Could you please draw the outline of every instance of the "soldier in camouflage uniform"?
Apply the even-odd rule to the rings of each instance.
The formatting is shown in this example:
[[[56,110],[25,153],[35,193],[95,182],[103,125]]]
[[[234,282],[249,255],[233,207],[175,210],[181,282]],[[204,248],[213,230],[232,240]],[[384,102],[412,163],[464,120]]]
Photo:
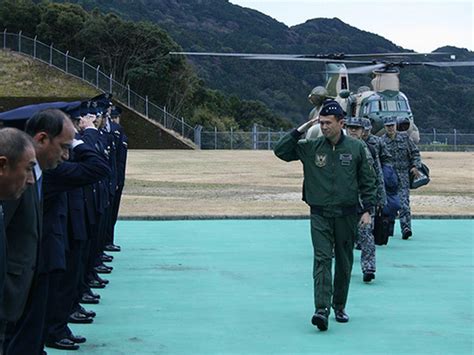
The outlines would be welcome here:
[[[371,218],[371,223],[367,225],[359,225],[358,232],[357,249],[361,249],[361,259],[360,259],[364,282],[370,282],[375,278],[376,266],[376,250],[373,233],[372,232],[374,223],[375,209],[370,210]],[[376,183],[377,189],[376,208],[382,208],[386,202],[386,197],[384,185],[383,174],[377,152],[375,148],[366,143],[368,151],[369,149],[368,162],[373,168],[376,175]],[[363,120],[359,118],[351,118],[346,121],[346,130],[349,136],[353,138],[362,140],[362,136],[364,131]]]
[[[402,234],[402,238],[405,240],[412,236],[410,202],[409,198],[410,190],[410,174],[414,174],[417,178],[420,174],[418,170],[421,166],[421,160],[419,151],[415,144],[405,132],[397,132],[396,121],[396,117],[391,116],[384,119],[385,129],[387,133],[382,136],[382,140],[385,144],[393,159],[393,166],[397,173],[399,180],[399,195],[401,206],[399,215]]]
[[[393,161],[392,157],[383,141],[380,137],[371,134],[372,125],[370,120],[366,118],[362,118],[362,122],[364,126],[364,131],[362,135],[362,139],[368,144],[369,144],[375,148],[380,161],[380,165],[393,165]]]

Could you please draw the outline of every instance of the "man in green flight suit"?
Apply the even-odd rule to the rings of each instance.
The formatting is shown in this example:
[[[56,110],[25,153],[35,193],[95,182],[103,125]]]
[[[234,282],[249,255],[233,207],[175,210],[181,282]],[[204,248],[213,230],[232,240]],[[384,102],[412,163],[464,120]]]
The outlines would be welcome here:
[[[369,224],[371,220],[369,211],[376,204],[376,181],[375,174],[367,159],[369,152],[361,141],[345,136],[342,130],[344,123],[344,112],[339,104],[333,100],[329,100],[324,103],[319,115],[284,136],[276,145],[274,149],[276,156],[285,161],[301,160],[304,168],[304,199],[311,207],[311,234],[314,253],[313,275],[315,310],[311,323],[323,331],[328,329],[328,318],[331,305],[334,309],[337,322],[348,322],[349,318],[345,311],[353,260],[353,247],[357,236],[358,222],[363,225]],[[310,127],[319,121],[323,136],[316,139],[299,139]],[[333,254],[335,258],[334,289],[331,270]],[[358,220],[358,207],[361,202],[363,215]]]

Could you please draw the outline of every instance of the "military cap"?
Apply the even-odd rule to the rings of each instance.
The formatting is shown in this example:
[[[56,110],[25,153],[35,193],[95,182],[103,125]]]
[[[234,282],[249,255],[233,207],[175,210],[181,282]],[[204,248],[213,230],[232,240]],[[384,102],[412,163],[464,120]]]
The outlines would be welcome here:
[[[81,107],[78,107],[74,109],[67,112],[71,119],[76,120],[80,119],[81,117]]]
[[[366,118],[362,118],[362,123],[365,130],[371,130],[372,128],[372,127],[370,119]]]
[[[334,100],[328,100],[324,101],[323,105],[319,114],[321,116],[328,116],[333,115],[337,117],[344,117],[345,113],[339,103]]]
[[[363,123],[361,118],[355,117],[351,117],[347,119],[346,120],[345,122],[346,126],[363,127]]]
[[[123,110],[119,107],[115,106],[112,108],[111,115],[112,117],[116,117],[121,115],[122,111]]]
[[[395,125],[397,122],[397,117],[395,116],[386,116],[388,117],[384,117],[384,125]]]

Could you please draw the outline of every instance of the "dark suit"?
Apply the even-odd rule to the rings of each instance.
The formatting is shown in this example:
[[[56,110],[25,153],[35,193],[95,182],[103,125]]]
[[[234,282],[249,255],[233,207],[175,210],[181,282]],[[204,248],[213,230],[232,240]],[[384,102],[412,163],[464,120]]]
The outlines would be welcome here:
[[[39,243],[41,238],[42,218],[42,209],[36,184],[28,187],[19,200],[4,202],[4,208],[6,232],[7,258],[7,271],[4,290],[4,296],[0,306],[0,318],[12,322],[17,321],[22,315],[28,296],[37,264],[37,258]]]
[[[12,354],[40,354],[44,343],[43,333],[48,299],[50,277],[53,272],[65,271],[66,266],[67,230],[66,218],[67,214],[67,196],[65,192],[74,188],[90,184],[107,175],[110,171],[105,160],[86,144],[82,144],[73,149],[78,163],[66,162],[59,165],[56,169],[44,172],[43,188],[44,192],[44,220],[43,237],[41,241],[39,263],[39,274],[38,281],[35,285],[35,295],[32,305],[28,311],[16,325],[7,351]]]
[[[3,296],[3,292],[6,275],[6,240],[4,224],[4,217],[2,201],[0,201],[0,303],[2,302]],[[3,352],[3,346],[5,334],[5,328],[7,324],[5,320],[0,320],[0,354],[4,353]]]
[[[88,238],[86,222],[85,200],[84,187],[77,187],[66,192],[67,200],[66,210],[67,214],[66,234],[67,244],[65,253],[66,261],[66,265],[65,272],[51,274],[50,282],[49,295],[45,332],[46,332],[46,342],[54,342],[65,338],[71,335],[71,330],[68,328],[67,323],[69,316],[73,311],[73,306],[78,296],[79,279],[83,274],[83,259],[82,255],[84,251],[86,242]],[[92,143],[98,139],[97,131],[86,130],[84,133],[85,141]],[[73,152],[70,158],[70,162],[77,162],[78,160]],[[88,144],[89,148],[95,145]],[[103,163],[105,167],[105,158]]]
[[[6,259],[7,269],[4,288],[3,297],[0,303],[1,337],[6,337],[7,342],[11,339],[12,335],[13,324],[30,308],[34,298],[33,293],[34,285],[37,281],[36,272],[38,250],[41,237],[42,225],[42,204],[39,196],[38,183],[28,187],[18,200],[6,202],[4,204],[7,255]]]
[[[0,303],[2,302],[4,285],[6,274],[6,241],[4,221],[4,217],[2,201],[0,201]]]
[[[125,180],[126,165],[128,149],[128,138],[125,134],[122,127],[119,124],[112,122],[111,127],[113,133],[116,140],[116,157],[117,189],[113,200],[112,209],[112,219],[111,223],[110,228],[107,234],[109,239],[108,240],[109,244],[114,244],[114,239],[115,226],[118,216],[120,206],[121,198],[124,186]]]

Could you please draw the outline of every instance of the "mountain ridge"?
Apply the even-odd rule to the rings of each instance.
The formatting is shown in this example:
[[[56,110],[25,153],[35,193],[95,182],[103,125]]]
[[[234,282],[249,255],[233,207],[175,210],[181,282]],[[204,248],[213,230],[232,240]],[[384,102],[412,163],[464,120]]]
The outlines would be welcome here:
[[[112,11],[128,19],[153,22],[163,28],[186,51],[250,52],[255,53],[339,53],[412,52],[378,35],[353,27],[337,18],[314,18],[290,27],[258,11],[230,3],[226,0],[123,0],[119,1],[103,0],[75,0],[70,2],[77,3],[89,10],[97,8],[104,12]],[[307,101],[307,95],[313,87],[324,83],[321,64],[247,61],[229,58],[190,58],[201,78],[212,88],[247,99],[262,101],[279,115],[288,118],[296,123],[303,121],[312,107]],[[468,75],[472,72],[466,68],[449,69],[405,68],[401,74],[401,88],[408,96],[418,125],[422,128],[459,128],[474,129],[474,123],[472,97],[474,93],[474,79]],[[361,85],[366,85],[370,80],[351,75],[352,90]],[[473,60],[474,52],[456,48],[459,59]],[[445,100],[446,95],[455,95],[457,100],[467,104],[452,106],[451,100]],[[469,117],[466,123],[458,117]]]

